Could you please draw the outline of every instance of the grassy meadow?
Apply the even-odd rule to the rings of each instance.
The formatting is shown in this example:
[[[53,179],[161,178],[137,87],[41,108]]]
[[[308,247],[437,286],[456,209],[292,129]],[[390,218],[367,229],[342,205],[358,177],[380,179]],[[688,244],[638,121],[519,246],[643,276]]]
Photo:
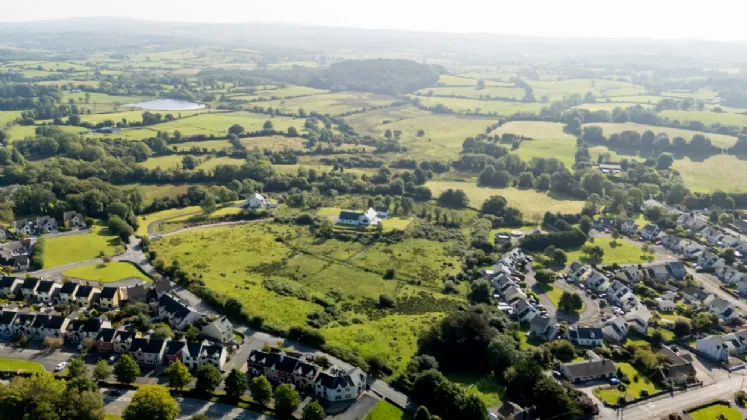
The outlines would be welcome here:
[[[0,128],[4,127],[10,123],[21,117],[21,115],[22,111],[0,111]]]
[[[226,149],[231,149],[233,146],[226,140],[207,140],[205,141],[199,141],[189,142],[170,144],[169,147],[173,149],[175,148],[178,152],[189,151],[196,147],[202,150],[215,151],[220,151]]]
[[[440,75],[438,85],[443,86],[477,86],[479,78],[473,78],[463,77],[451,75]],[[485,86],[510,86],[513,84],[506,82],[499,82],[487,79],[484,79]]]
[[[727,148],[733,146],[736,142],[736,137],[721,134],[705,133],[689,130],[667,127],[652,126],[634,123],[592,123],[587,125],[594,125],[602,128],[604,136],[609,138],[609,135],[626,131],[636,131],[640,133],[650,130],[656,134],[661,133],[666,133],[672,139],[679,136],[683,137],[686,141],[690,141],[695,134],[702,134],[711,139],[715,146]]]
[[[264,150],[280,151],[287,150],[301,150],[305,149],[306,139],[299,137],[294,138],[282,136],[268,136],[264,137],[255,137],[243,138],[239,141],[246,149],[251,150],[255,149]]]
[[[604,250],[603,264],[607,265],[616,263],[619,264],[641,263],[647,261],[642,258],[644,255],[640,248],[630,243],[629,241],[621,239],[617,241],[615,246],[612,245],[612,238],[608,237],[595,238],[594,242],[588,242],[587,245],[594,245],[599,246]],[[580,248],[573,251],[567,252],[568,261],[582,260],[584,255]]]
[[[257,89],[254,94],[245,94],[241,93],[236,95],[229,95],[230,99],[253,101],[251,100],[279,99],[291,97],[307,96],[328,93],[326,90],[318,89],[302,86],[289,85],[285,87],[269,86],[262,89]]]
[[[139,226],[136,232],[136,235],[141,236],[147,236],[147,228],[148,224],[159,221],[178,217],[180,216],[198,214],[203,210],[198,206],[189,206],[191,207],[169,209],[158,212],[138,216],[138,222]]]
[[[680,174],[686,185],[694,191],[701,192],[712,192],[718,190],[728,192],[743,192],[747,191],[747,160],[743,160],[733,155],[717,155],[708,158],[702,161],[694,161],[687,157],[675,160],[673,166]]]
[[[629,95],[635,95],[644,92],[644,88],[640,86],[631,83],[600,79],[568,79],[570,80],[552,81],[529,81],[528,83],[532,88],[535,98],[540,99],[546,96],[549,101],[561,100],[566,96],[577,94],[583,96],[587,93],[591,93],[597,97],[606,97]]]
[[[168,155],[153,157],[148,158],[145,162],[139,164],[148,169],[154,169],[159,168],[163,169],[176,168],[181,167],[182,161],[187,155],[181,155],[175,154],[173,155]],[[201,158],[197,157],[198,161]]]
[[[699,121],[707,125],[715,124],[739,126],[740,127],[747,125],[747,115],[738,113],[720,112],[715,112],[706,110],[702,111],[692,110],[664,110],[659,112],[658,114],[671,120],[677,120],[681,122],[692,121]]]
[[[471,98],[481,98],[486,97],[512,99],[517,101],[522,99],[525,93],[524,89],[515,87],[505,86],[487,86],[483,89],[479,89],[471,86],[452,86],[448,87],[434,87],[422,89],[415,93],[428,97],[431,96],[461,96]]]
[[[468,99],[430,96],[419,96],[421,103],[427,107],[432,108],[439,104],[443,105],[452,110],[459,113],[479,113],[483,114],[492,113],[503,116],[508,116],[518,112],[529,113],[538,113],[547,104],[537,103],[528,103],[490,100]]]
[[[113,234],[102,224],[97,224],[92,227],[92,232],[83,234],[71,234],[45,239],[45,249],[44,268],[48,268],[98,258],[102,251],[105,255],[111,256],[122,251],[119,238]]]
[[[246,162],[244,159],[233,158],[229,157],[218,157],[206,160],[203,160],[201,164],[196,169],[202,169],[206,171],[210,171],[214,169],[220,165],[234,165],[238,166]]]
[[[560,123],[536,121],[512,121],[506,123],[492,131],[490,135],[501,135],[505,133],[520,135],[533,139],[568,140],[572,142],[575,150],[575,141],[576,137],[563,131],[564,125]]]
[[[563,140],[527,140],[522,141],[519,148],[510,152],[518,156],[523,160],[528,162],[534,157],[538,157],[549,158],[553,157],[563,162],[567,168],[571,169],[575,162],[575,141]]]
[[[108,283],[129,278],[138,278],[150,282],[150,278],[143,274],[140,270],[130,263],[126,262],[112,262],[110,263],[103,263],[78,267],[63,271],[63,276],[84,280]]]
[[[373,106],[388,106],[397,99],[389,96],[358,92],[340,92],[338,93],[321,94],[308,97],[295,98],[284,100],[279,100],[263,102],[258,105],[265,107],[265,108],[270,106],[285,113],[297,113],[299,109],[303,109],[308,113],[313,111],[323,114],[328,114],[332,116],[336,116],[345,113],[369,108]],[[303,127],[303,122],[297,128],[299,129]]]

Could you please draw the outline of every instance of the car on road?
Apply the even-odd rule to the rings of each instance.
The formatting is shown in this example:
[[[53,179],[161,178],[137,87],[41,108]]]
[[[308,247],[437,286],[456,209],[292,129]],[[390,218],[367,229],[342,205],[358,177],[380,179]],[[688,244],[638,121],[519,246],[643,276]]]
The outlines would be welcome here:
[[[620,380],[616,378],[612,377],[614,378],[610,378],[609,382],[613,385],[617,385],[620,384]]]
[[[108,358],[108,363],[113,364],[117,361],[118,357],[119,356],[114,355]]]
[[[59,372],[63,370],[67,366],[67,362],[60,362],[56,367],[54,371],[57,372]]]

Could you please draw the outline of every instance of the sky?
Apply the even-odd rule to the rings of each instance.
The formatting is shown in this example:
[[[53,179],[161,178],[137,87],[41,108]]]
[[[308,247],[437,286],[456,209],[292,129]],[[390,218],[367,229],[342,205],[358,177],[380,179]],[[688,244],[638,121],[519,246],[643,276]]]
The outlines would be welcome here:
[[[273,22],[333,26],[467,33],[487,33],[566,37],[614,38],[697,39],[729,41],[747,41],[747,32],[742,21],[747,9],[747,0],[631,0],[614,2],[602,0],[394,0],[216,0],[121,0],[0,0],[0,21],[29,21],[81,17],[115,16],[164,21],[197,22]]]

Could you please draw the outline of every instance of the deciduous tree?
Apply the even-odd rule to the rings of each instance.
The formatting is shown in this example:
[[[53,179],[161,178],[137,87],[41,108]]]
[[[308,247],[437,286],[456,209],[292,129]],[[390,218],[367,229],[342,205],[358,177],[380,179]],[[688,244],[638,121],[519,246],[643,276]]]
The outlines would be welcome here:
[[[177,403],[165,387],[158,385],[142,385],[138,389],[133,397],[131,402],[125,409],[122,416],[124,420],[174,420],[180,411]]]

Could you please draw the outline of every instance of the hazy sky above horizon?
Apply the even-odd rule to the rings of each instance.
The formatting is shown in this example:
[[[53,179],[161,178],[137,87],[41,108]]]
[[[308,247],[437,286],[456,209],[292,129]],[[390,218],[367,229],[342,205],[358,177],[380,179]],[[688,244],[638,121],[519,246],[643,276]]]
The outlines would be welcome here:
[[[569,37],[641,38],[731,40],[747,41],[747,35],[742,22],[747,6],[745,0],[713,0],[705,3],[692,0],[629,0],[625,2],[612,2],[585,0],[526,0],[522,1],[490,0],[462,0],[458,1],[430,0],[379,0],[372,2],[349,0],[282,0],[268,1],[246,0],[212,0],[208,2],[192,0],[127,0],[124,5],[116,1],[86,0],[0,0],[0,21],[29,21],[81,17],[111,16],[166,21],[211,22],[276,22],[333,26],[451,32],[474,32]]]

